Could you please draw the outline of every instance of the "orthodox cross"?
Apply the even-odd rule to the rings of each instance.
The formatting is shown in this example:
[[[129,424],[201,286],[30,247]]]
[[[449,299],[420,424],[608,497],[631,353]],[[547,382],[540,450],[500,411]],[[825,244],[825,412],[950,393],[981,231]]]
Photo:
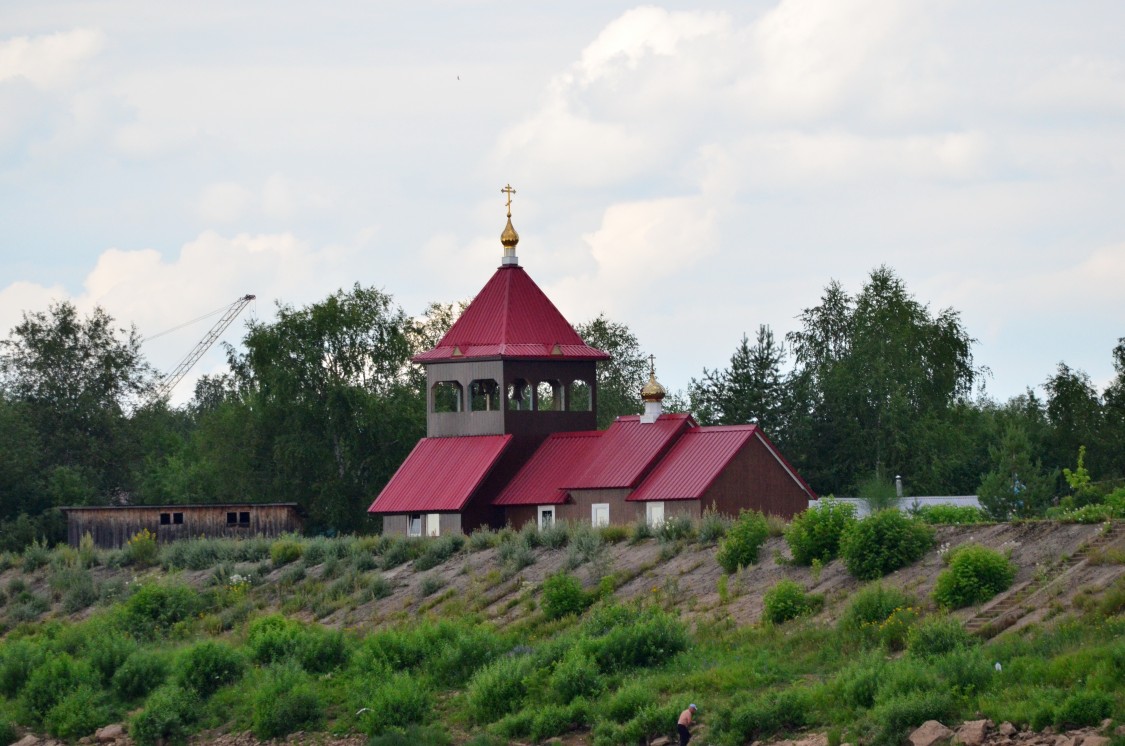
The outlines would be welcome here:
[[[654,355],[650,354],[649,358],[650,362],[650,375],[654,376],[655,372],[654,371]]]
[[[501,192],[507,194],[507,200],[506,204],[507,210],[507,217],[510,218],[511,216],[511,201],[512,195],[516,194],[516,190],[514,189],[509,184],[502,188]]]

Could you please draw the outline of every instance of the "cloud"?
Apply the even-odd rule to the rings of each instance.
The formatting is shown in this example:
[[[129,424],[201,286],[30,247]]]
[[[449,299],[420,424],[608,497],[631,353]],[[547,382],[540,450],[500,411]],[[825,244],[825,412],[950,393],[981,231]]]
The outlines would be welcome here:
[[[68,83],[75,77],[85,63],[101,51],[105,43],[104,33],[96,29],[75,29],[75,30],[34,37],[22,36],[0,41],[0,82],[22,78],[41,88],[58,88]]]
[[[201,219],[207,223],[230,223],[242,218],[250,207],[254,197],[251,191],[240,184],[229,182],[222,182],[209,185],[205,187],[199,201],[198,212]]]

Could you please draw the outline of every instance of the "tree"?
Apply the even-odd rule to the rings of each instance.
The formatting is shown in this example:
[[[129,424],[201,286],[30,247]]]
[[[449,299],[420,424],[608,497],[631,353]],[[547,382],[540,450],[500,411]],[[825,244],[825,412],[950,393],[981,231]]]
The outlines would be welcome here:
[[[977,491],[982,507],[995,519],[1006,520],[1012,517],[1031,517],[1042,515],[1050,505],[1054,494],[1055,475],[1044,473],[1039,461],[1032,458],[1030,444],[1026,432],[1017,426],[1010,426],[1006,431],[999,446],[992,449],[993,469],[983,477]]]
[[[780,368],[785,360],[784,348],[776,342],[769,325],[760,325],[753,346],[745,333],[730,360],[730,366],[724,370],[709,371],[705,368],[701,380],[692,379],[689,390],[693,407],[701,423],[726,425],[758,423],[770,434],[780,430],[783,423],[787,397],[786,380]]]
[[[43,468],[47,471],[48,493],[55,484],[60,500],[71,501],[76,494],[90,494],[105,499],[114,494],[129,492],[135,449],[130,441],[128,414],[152,388],[155,373],[141,355],[141,341],[136,329],[114,328],[114,321],[100,306],[83,319],[73,304],[64,301],[52,304],[46,312],[25,313],[7,340],[0,341],[0,386],[9,402],[19,407],[25,422],[37,435],[41,447]],[[85,482],[80,490],[75,481]]]
[[[1120,478],[1125,476],[1125,448],[1121,448],[1120,444],[1125,443],[1125,337],[1121,337],[1112,352],[1113,364],[1116,374],[1103,393],[1104,441],[1109,444],[1117,444],[1116,448],[1107,449],[1105,469],[1106,475]]]
[[[576,331],[588,345],[606,352],[611,356],[611,360],[598,363],[597,378],[598,401],[597,422],[599,429],[607,428],[617,416],[641,413],[640,391],[649,377],[649,364],[634,333],[624,324],[612,321],[602,313],[592,320],[576,326]]]
[[[1060,362],[1054,375],[1048,378],[1044,385],[1047,394],[1046,413],[1051,430],[1048,463],[1055,467],[1059,467],[1069,462],[1082,445],[1090,446],[1091,463],[1098,469],[1102,461],[1102,410],[1100,398],[1089,377],[1084,371],[1071,369],[1064,363]],[[1111,444],[1110,450],[1119,450],[1121,443]]]

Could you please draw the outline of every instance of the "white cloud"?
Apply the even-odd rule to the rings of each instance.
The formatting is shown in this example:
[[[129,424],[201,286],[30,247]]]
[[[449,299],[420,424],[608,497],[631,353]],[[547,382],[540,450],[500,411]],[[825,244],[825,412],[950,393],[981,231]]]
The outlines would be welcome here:
[[[207,223],[231,223],[243,217],[250,208],[254,199],[253,193],[247,188],[239,184],[231,182],[222,182],[209,185],[205,187],[199,199],[198,212],[200,218]]]
[[[104,33],[96,29],[77,29],[34,37],[22,36],[0,41],[0,82],[13,79],[23,78],[42,88],[55,88],[69,83],[81,69],[84,63],[101,51],[105,43]]]

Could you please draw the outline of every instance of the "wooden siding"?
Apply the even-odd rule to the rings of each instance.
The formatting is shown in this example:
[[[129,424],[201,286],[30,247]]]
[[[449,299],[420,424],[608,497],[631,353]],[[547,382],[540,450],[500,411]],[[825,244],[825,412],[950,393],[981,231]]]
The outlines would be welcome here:
[[[64,509],[67,516],[68,544],[78,546],[83,535],[89,532],[98,548],[119,549],[133,536],[144,529],[152,532],[160,543],[205,536],[230,538],[260,536],[274,537],[286,532],[299,532],[304,525],[294,505],[279,505],[218,504],[212,505],[102,507]],[[228,523],[227,513],[249,513],[249,523]],[[166,514],[171,522],[176,514],[182,514],[183,523],[161,523],[161,514]]]
[[[789,518],[807,508],[809,499],[807,494],[759,439],[754,438],[741,449],[703,495],[702,506],[709,507],[713,504],[719,513],[736,517],[741,509],[750,509]]]
[[[383,516],[383,535],[392,536],[407,536],[409,514],[390,514]],[[439,536],[444,536],[462,533],[462,516],[458,513],[439,513]],[[423,513],[422,531],[424,536],[426,529],[426,517],[427,513]]]
[[[592,505],[604,503],[609,505],[610,525],[630,525],[645,515],[644,503],[629,503],[624,500],[631,490],[627,489],[595,489],[593,490],[574,490],[570,492],[571,499],[565,504],[559,506],[559,519],[580,523],[590,524],[592,520]]]

